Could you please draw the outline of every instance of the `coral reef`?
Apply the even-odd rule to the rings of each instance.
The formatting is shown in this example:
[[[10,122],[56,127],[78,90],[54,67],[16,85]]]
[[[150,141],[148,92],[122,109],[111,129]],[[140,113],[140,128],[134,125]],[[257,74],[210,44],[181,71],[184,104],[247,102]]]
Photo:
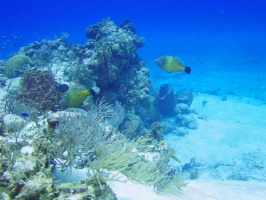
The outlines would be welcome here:
[[[20,49],[19,53],[24,54],[30,58],[40,70],[47,69],[51,70],[54,74],[63,73],[61,78],[57,78],[57,82],[62,83],[65,81],[76,81],[95,91],[98,97],[104,97],[108,100],[113,100],[109,103],[115,103],[115,101],[119,101],[128,108],[136,105],[148,97],[150,82],[148,76],[149,71],[144,62],[139,57],[136,50],[144,45],[144,39],[135,35],[135,29],[129,20],[122,22],[120,27],[116,26],[112,20],[108,18],[86,29],[86,35],[89,39],[84,46],[76,44],[71,45],[66,42],[66,33],[62,37],[52,41],[44,40],[40,42],[35,42],[27,46]]]
[[[161,114],[165,115],[173,111],[179,112],[175,108],[175,96],[170,84],[159,90],[157,98],[161,100],[170,97],[173,102],[166,102],[170,109],[160,107],[161,102],[153,103],[153,98],[149,96],[150,83],[148,75],[149,71],[142,60],[138,57],[137,49],[144,45],[144,39],[135,35],[136,30],[128,19],[123,21],[120,26],[115,25],[108,17],[86,29],[87,42],[84,46],[76,44],[70,44],[66,42],[67,34],[52,41],[44,40],[30,44],[20,49],[19,56],[23,55],[26,60],[23,65],[30,65],[35,64],[35,70],[25,70],[21,63],[19,69],[12,70],[13,75],[20,75],[19,71],[24,71],[21,80],[17,89],[4,77],[1,81],[9,83],[4,98],[4,113],[0,115],[4,123],[1,128],[0,153],[0,184],[8,189],[1,195],[5,199],[117,199],[107,184],[107,181],[120,181],[121,176],[128,180],[152,186],[157,193],[178,193],[184,183],[178,172],[169,163],[170,159],[180,163],[174,152],[164,140],[163,135],[165,128],[158,123]],[[64,171],[75,168],[86,170],[87,174],[81,182],[75,183],[62,182],[57,184],[56,176],[52,176],[54,168]],[[65,110],[58,111],[59,103]],[[184,110],[180,109],[183,114]]]
[[[50,72],[46,71],[42,71],[36,70],[34,71],[29,71],[24,73],[23,78],[17,99],[21,102],[25,104],[30,105],[41,111],[50,110],[56,110],[56,105],[58,105],[58,103],[61,97],[61,93],[57,90],[56,89],[56,83],[53,76]]]
[[[72,47],[68,42],[67,44],[66,38],[69,36],[65,33],[62,33],[61,37],[54,40],[47,40],[45,39],[39,42],[36,41],[24,47],[20,48],[19,53],[28,56],[35,64],[38,68],[39,69],[49,69],[54,65],[62,67],[65,66],[71,66],[75,64],[79,61],[75,61],[77,58],[75,54],[72,49]]]
[[[27,56],[22,54],[18,54],[8,59],[5,65],[5,74],[8,78],[12,78],[16,77],[21,74],[22,74],[25,69],[27,69],[28,65],[31,66],[33,66],[34,65],[31,59]]]
[[[136,50],[144,45],[144,39],[135,35],[134,34],[132,24],[128,20],[123,23],[121,27],[118,27],[108,18],[88,28],[86,32],[86,35],[89,39],[85,46],[86,53],[83,56],[83,65],[79,66],[76,70],[75,76],[84,84],[91,85],[93,80],[101,91],[100,96],[105,96],[106,92],[112,91],[115,99],[123,103],[127,107],[135,105],[139,103],[143,100],[148,97],[148,93],[150,86],[150,82],[148,78],[148,74],[149,70],[146,68],[144,63],[139,58]],[[91,80],[87,78],[91,76]]]
[[[38,122],[37,132],[29,144],[27,134],[21,142],[18,138],[20,132],[9,135],[10,141],[7,139],[0,141],[0,164],[1,168],[0,179],[1,185],[7,185],[8,191],[3,193],[3,197],[17,199],[36,198],[53,199],[78,198],[117,199],[105,182],[119,180],[119,174],[125,175],[129,180],[153,186],[156,192],[161,193],[168,192],[177,193],[184,184],[178,173],[177,174],[168,163],[170,159],[178,160],[175,155],[175,152],[164,142],[161,134],[163,130],[158,124],[153,127],[151,131],[148,131],[147,138],[143,137],[129,141],[116,129],[123,120],[125,116],[124,108],[118,102],[114,108],[102,100],[93,105],[86,111],[80,109],[80,112],[66,111],[61,111],[58,117],[56,124],[50,127],[45,123]],[[51,178],[52,169],[55,164],[63,170],[69,167],[80,168],[87,168],[89,173],[87,179],[80,183],[70,184],[63,183],[58,185],[53,184],[57,181]],[[49,117],[43,120],[48,121]],[[115,119],[116,115],[120,116]]]

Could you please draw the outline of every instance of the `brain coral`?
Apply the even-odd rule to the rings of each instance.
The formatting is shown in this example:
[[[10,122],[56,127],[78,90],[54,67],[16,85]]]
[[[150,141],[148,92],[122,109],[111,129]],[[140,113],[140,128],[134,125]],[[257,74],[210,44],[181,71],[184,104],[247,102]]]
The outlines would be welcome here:
[[[33,65],[32,61],[31,60],[28,56],[22,55],[15,55],[7,60],[5,67],[5,74],[8,78],[12,78],[17,76],[21,74],[23,71],[23,69],[29,65]]]

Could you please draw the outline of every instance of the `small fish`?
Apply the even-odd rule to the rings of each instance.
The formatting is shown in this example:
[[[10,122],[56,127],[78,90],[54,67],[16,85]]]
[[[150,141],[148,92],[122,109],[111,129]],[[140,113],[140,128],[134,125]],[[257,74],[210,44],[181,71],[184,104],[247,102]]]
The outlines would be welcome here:
[[[20,114],[20,116],[24,117],[28,117],[29,115],[28,114],[23,112],[23,113]]]
[[[2,87],[2,88],[6,86],[6,84],[4,83],[0,83],[0,87]]]
[[[183,71],[188,74],[192,73],[191,72],[191,68],[187,66],[188,67],[183,66],[183,64],[177,59],[171,56],[162,56],[162,57],[155,59],[154,62],[161,68],[167,72],[171,73],[172,72],[178,72]]]

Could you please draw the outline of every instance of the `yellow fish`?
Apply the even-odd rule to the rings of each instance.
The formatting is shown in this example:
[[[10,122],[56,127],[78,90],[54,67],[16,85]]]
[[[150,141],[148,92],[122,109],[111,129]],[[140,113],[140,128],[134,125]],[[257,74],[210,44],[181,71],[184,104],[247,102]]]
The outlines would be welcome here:
[[[167,72],[171,73],[172,72],[176,72],[183,71],[188,74],[192,73],[191,72],[191,68],[187,66],[188,67],[183,66],[183,65],[180,61],[175,58],[171,56],[166,56],[168,55],[155,59],[154,61],[158,66]]]
[[[63,107],[77,107],[81,106],[83,102],[87,97],[90,92],[83,85],[79,84],[75,84],[75,85],[70,88],[70,89],[65,92],[62,98],[59,102],[59,106],[60,105]]]

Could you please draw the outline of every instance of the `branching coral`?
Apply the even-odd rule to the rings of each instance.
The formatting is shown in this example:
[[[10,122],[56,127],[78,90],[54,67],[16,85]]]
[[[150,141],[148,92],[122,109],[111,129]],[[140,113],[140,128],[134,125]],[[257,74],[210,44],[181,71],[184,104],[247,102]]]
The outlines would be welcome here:
[[[55,151],[55,157],[57,161],[61,166],[63,171],[68,167],[77,167],[78,164],[84,165],[83,163],[86,156],[93,151],[93,147],[98,144],[106,141],[110,133],[105,129],[105,120],[111,116],[113,112],[113,110],[110,106],[103,101],[99,101],[96,105],[91,106],[86,113],[81,114],[77,113],[74,115],[66,114],[60,117],[58,126],[56,128],[54,133],[54,137],[51,138]]]

